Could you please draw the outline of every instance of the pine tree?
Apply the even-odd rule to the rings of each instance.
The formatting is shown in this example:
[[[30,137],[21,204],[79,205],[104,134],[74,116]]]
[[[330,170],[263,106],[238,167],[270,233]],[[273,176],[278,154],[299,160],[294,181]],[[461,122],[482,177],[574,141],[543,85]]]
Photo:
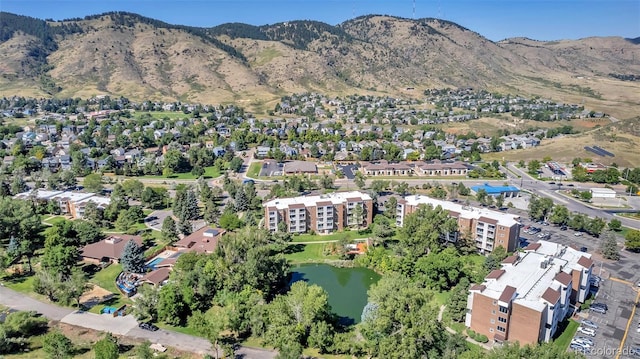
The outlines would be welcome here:
[[[129,240],[125,246],[121,255],[120,262],[122,265],[123,271],[127,272],[138,273],[143,273],[145,270],[145,260],[143,248],[136,243],[132,240]]]
[[[604,237],[602,243],[601,248],[603,257],[607,259],[614,260],[619,260],[620,258],[619,249],[617,243],[616,237],[614,233],[608,230],[603,236]]]
[[[197,198],[193,190],[189,189],[185,191],[185,195],[179,218],[182,220],[194,220],[200,217],[200,210],[198,204]]]
[[[234,198],[235,202],[235,209],[238,211],[245,211],[248,209],[249,205],[249,200],[246,195],[244,187],[242,187],[238,189]]]
[[[178,233],[175,221],[173,219],[170,215],[164,219],[162,226],[162,231],[161,229],[162,237],[163,239],[170,242],[171,243],[173,243],[178,240]]]
[[[192,224],[188,221],[180,220],[177,224],[177,230],[181,233],[186,236],[192,233]]]

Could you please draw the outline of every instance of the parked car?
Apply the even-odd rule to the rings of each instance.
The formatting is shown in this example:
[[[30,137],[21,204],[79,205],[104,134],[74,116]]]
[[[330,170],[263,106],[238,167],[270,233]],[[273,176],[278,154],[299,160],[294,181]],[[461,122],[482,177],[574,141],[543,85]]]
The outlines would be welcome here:
[[[588,342],[577,339],[574,338],[571,342],[571,344],[576,344],[584,346],[588,348],[592,347],[593,345],[594,344],[589,344]]]
[[[606,310],[608,310],[608,306],[604,303],[597,302],[593,302],[591,305],[591,307],[600,307]]]
[[[601,314],[606,314],[606,309],[602,308],[604,307],[600,307],[596,306],[596,307],[591,306],[590,309],[593,313],[594,312]]]
[[[586,335],[593,337],[597,334],[596,333],[595,329],[581,326],[576,330],[579,332]]]
[[[560,228],[560,230],[564,231],[568,229],[569,228],[565,225],[562,225]]]
[[[574,338],[574,340],[576,340],[581,341],[590,345],[594,345],[594,341],[590,338],[583,336],[579,336]]]
[[[571,343],[570,345],[570,349],[572,349],[572,350],[584,353],[586,353],[586,352],[588,348],[582,345],[575,343]]]
[[[581,322],[582,326],[591,328],[596,329],[598,329],[598,325],[592,321],[588,320],[582,320]]]
[[[580,248],[580,251],[583,252],[587,252],[588,250],[588,248],[583,246],[583,247]]]
[[[583,233],[581,232],[576,232],[575,231],[574,236],[578,237],[583,235]]]
[[[138,326],[143,330],[154,331],[154,332],[160,329],[155,325],[151,323],[141,322]]]

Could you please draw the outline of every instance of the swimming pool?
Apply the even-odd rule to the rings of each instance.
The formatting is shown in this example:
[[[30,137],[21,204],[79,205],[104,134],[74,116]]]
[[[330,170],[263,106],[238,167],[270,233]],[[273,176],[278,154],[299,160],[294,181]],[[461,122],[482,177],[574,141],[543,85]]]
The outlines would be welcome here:
[[[154,260],[148,263],[147,262],[147,267],[152,269],[156,269],[156,266],[162,262],[166,258],[155,258]]]

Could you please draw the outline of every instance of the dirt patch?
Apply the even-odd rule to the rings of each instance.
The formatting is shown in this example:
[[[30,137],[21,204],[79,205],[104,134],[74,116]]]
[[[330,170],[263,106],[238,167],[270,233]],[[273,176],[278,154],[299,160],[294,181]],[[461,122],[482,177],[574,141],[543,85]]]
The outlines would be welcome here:
[[[100,331],[80,327],[60,322],[51,322],[50,326],[59,330],[66,336],[76,345],[81,347],[92,348],[95,343],[103,338],[104,338],[105,333]],[[170,358],[180,358],[191,359],[202,358],[202,356],[197,354],[178,350],[167,346],[168,351],[164,353]],[[121,336],[117,336],[119,345],[126,347],[136,346],[141,344],[145,341],[129,337]]]
[[[80,303],[86,307],[90,308],[98,304],[108,300],[115,294],[103,288],[93,284],[91,289],[83,294],[80,299]]]

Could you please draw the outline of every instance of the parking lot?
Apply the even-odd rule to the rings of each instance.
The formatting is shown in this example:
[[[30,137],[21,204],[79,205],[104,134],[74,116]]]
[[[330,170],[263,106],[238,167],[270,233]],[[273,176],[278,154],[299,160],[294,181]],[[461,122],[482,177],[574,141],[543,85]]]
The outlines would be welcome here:
[[[612,261],[604,260],[597,252],[602,240],[584,233],[576,237],[575,232],[569,229],[563,230],[553,225],[546,226],[523,219],[524,225],[540,228],[541,232],[534,234],[528,234],[521,230],[521,247],[540,240],[539,235],[546,232],[550,234],[547,240],[585,250],[593,255],[594,264],[593,275],[600,275],[603,279],[594,295],[594,301],[608,305],[607,313],[603,314],[588,310],[578,313],[579,318],[593,321],[598,327],[594,338],[577,331],[575,337],[587,337],[593,340],[593,346],[583,354],[589,358],[615,358],[620,352],[620,358],[640,358],[640,354],[635,354],[636,349],[640,349],[640,333],[638,327],[640,320],[640,311],[633,311],[638,289],[634,284],[640,280],[640,263],[638,254],[621,251],[621,257],[619,261]],[[625,333],[631,317],[631,322],[625,339]],[[626,339],[622,347],[621,341]]]
[[[281,163],[277,163],[277,161],[273,160],[265,160],[262,164],[261,170],[259,176],[263,177],[276,176],[281,176],[283,173],[283,166],[285,166]]]
[[[337,169],[341,170],[344,175],[347,179],[351,180],[355,179],[355,174],[358,170],[356,165],[339,165]]]
[[[636,293],[632,287],[626,284],[612,280],[604,280],[595,296],[594,302],[607,304],[608,308],[605,314],[601,314],[594,311],[588,310],[579,314],[581,318],[591,321],[598,326],[595,337],[592,337],[594,344],[591,348],[584,353],[587,358],[614,358],[617,354],[624,336],[627,325],[632,314]],[[629,352],[628,339],[625,344],[622,357],[633,357]],[[578,332],[575,337],[584,336],[588,336]],[[635,328],[630,329],[635,333]]]

